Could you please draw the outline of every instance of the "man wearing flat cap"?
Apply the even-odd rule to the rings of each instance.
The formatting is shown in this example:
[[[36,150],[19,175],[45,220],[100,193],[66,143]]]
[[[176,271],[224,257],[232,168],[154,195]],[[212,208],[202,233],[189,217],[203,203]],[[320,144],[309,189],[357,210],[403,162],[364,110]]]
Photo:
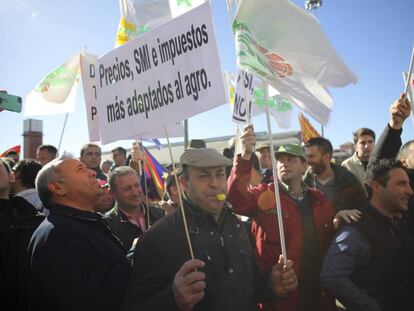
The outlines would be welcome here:
[[[121,310],[257,310],[257,302],[285,296],[298,285],[289,260],[284,266],[282,258],[267,274],[259,273],[256,266],[248,235],[238,218],[232,213],[230,205],[226,201],[227,192],[225,166],[232,162],[218,153],[214,148],[188,149],[181,157],[182,170],[181,181],[184,188],[183,203],[188,230],[195,259],[191,260],[190,251],[186,237],[181,208],[158,222],[145,233],[138,242],[133,258],[133,271],[127,292],[121,305]]]
[[[281,146],[276,153],[277,172],[280,192],[280,197],[287,253],[287,258],[293,260],[293,267],[298,277],[298,288],[289,294],[283,299],[277,299],[270,303],[265,304],[265,310],[282,310],[286,311],[307,310],[324,311],[335,310],[334,298],[321,288],[319,278],[323,257],[329,245],[333,232],[333,225],[334,211],[329,200],[318,190],[307,188],[301,179],[307,167],[303,148],[296,144],[287,144]],[[255,136],[253,130],[247,126],[242,135],[242,141],[243,145],[242,154],[237,155],[228,183],[229,187],[228,200],[233,206],[236,214],[252,217],[252,232],[255,243],[255,254],[259,268],[265,273],[269,273],[281,253],[281,243],[277,215],[274,182],[263,183],[255,187],[248,187],[252,163],[251,157],[255,143]]]
[[[253,167],[255,167],[255,162],[254,157],[257,156],[259,161],[260,169],[261,180],[259,181],[262,182],[268,183],[271,181],[272,177],[272,164],[271,160],[270,143],[265,141],[266,142],[258,142],[256,146],[256,153],[252,154],[253,158]],[[252,170],[252,177],[255,172],[256,171]],[[258,185],[259,183],[252,184],[251,182],[252,185]]]

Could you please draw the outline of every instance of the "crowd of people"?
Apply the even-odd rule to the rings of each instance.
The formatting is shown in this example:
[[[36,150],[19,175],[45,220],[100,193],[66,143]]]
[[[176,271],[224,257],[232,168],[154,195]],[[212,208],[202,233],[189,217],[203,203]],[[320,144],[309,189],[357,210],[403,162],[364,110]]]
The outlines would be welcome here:
[[[242,152],[235,155],[229,148],[220,152],[204,145],[199,148],[188,148],[181,156],[178,170],[165,178],[165,196],[156,201],[146,198],[140,181],[141,165],[147,160],[140,146],[134,145],[130,153],[121,146],[112,150],[113,161],[101,161],[102,152],[98,144],[88,143],[81,148],[79,158],[66,155],[58,157],[57,149],[50,145],[39,145],[36,159],[18,159],[14,153],[0,160],[0,310],[271,310],[292,311],[367,310],[371,311],[414,310],[414,139],[402,144],[401,135],[404,122],[411,113],[411,102],[402,94],[390,107],[390,120],[376,142],[376,134],[368,128],[357,129],[354,134],[355,153],[342,163],[334,163],[332,143],[325,137],[315,137],[303,144],[282,144],[276,150],[273,164],[269,143],[257,142],[253,128],[246,125],[241,136]],[[277,203],[279,198],[284,231],[279,230]],[[286,247],[286,259],[282,254],[284,242]],[[276,166],[277,176],[273,176],[272,166]]]

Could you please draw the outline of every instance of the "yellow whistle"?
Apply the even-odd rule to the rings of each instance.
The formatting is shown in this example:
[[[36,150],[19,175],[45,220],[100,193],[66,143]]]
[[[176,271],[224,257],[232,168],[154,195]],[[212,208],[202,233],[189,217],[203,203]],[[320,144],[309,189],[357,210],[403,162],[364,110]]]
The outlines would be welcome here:
[[[224,201],[226,199],[226,195],[222,193],[221,194],[217,194],[216,196],[217,200],[222,201]]]

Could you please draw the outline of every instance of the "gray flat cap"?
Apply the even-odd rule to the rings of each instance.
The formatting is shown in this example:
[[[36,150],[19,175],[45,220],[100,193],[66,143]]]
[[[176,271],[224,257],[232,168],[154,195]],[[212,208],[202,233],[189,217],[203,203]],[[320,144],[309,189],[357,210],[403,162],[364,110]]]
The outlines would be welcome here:
[[[232,161],[220,154],[213,148],[199,148],[195,149],[189,149],[185,151],[182,155],[180,159],[181,164],[184,164],[189,166],[205,168],[208,167],[212,167],[225,166],[232,165]]]

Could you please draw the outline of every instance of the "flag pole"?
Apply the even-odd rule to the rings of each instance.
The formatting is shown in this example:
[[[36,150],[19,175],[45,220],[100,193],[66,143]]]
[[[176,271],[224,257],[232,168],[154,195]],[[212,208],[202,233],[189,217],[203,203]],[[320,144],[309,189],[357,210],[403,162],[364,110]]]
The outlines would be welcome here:
[[[147,220],[148,228],[146,229],[149,229],[151,225],[150,222],[150,213],[148,201],[149,200],[148,196],[148,192],[147,181],[145,173],[146,159],[146,154],[144,148],[142,138],[141,140],[141,148],[143,152],[144,156],[143,164],[144,168],[144,181],[145,193],[146,203],[145,201],[147,216]]]
[[[141,161],[138,161],[138,172],[140,177],[141,177],[143,172],[142,171],[142,166]],[[139,142],[137,139],[133,144],[133,149],[135,145],[139,148]]]
[[[178,179],[176,170],[176,166],[173,157],[171,147],[168,134],[167,127],[164,127],[165,132],[169,151],[171,163],[172,163],[175,180],[177,189],[179,196],[179,201],[183,222],[185,232],[191,257],[191,259],[195,259],[191,242],[189,234],[188,226],[182,199],[181,191]]]
[[[60,149],[64,133],[68,117],[68,113],[66,113],[64,122],[63,127],[61,133],[60,140],[59,138],[58,151],[58,155],[60,150]]]
[[[405,89],[404,94],[406,94],[407,96],[408,89],[410,85],[412,71],[413,67],[414,53],[414,47],[413,45],[411,57],[408,74],[407,78],[405,82]],[[414,103],[411,103],[412,107],[411,113],[412,111],[413,122],[414,120]]]
[[[278,219],[279,231],[281,246],[282,254],[285,260],[287,260],[287,256],[286,249],[284,232],[283,217],[281,207],[278,179],[278,178],[274,147],[273,142],[272,131],[271,127],[270,114],[268,104],[268,83],[263,81],[263,85],[265,90],[265,107],[267,123],[270,148],[272,163],[272,170],[274,182],[275,194],[276,206]]]

